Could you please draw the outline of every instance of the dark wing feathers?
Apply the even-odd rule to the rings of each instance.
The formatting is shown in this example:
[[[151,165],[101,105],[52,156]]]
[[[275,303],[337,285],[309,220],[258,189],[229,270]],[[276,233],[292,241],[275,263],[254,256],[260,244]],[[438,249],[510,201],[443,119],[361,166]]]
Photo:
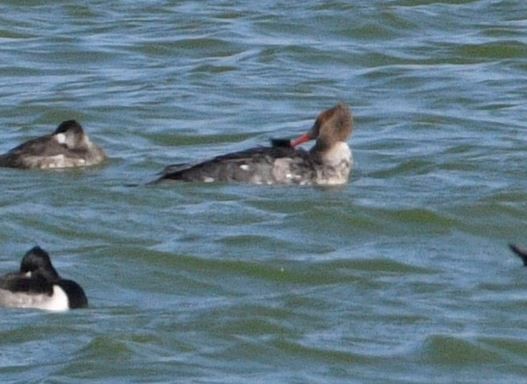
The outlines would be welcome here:
[[[24,277],[17,273],[13,273],[5,276],[0,282],[0,288],[8,290],[12,292],[20,292],[40,294],[45,294],[52,295],[52,284],[48,280],[41,276],[37,275],[33,276],[30,278]]]
[[[26,166],[24,159],[30,156],[40,157],[45,156],[53,156],[61,154],[67,149],[65,145],[60,144],[55,140],[52,139],[52,135],[48,135],[33,139],[21,144],[0,156],[0,166],[17,167],[25,168]]]
[[[274,162],[277,158],[292,157],[300,157],[308,159],[308,153],[302,150],[296,150],[291,147],[255,147],[249,149],[224,155],[218,156],[210,160],[195,165],[179,166],[173,167],[172,165],[164,169],[169,171],[164,173],[160,180],[167,179],[189,181],[204,181],[207,176],[217,181],[244,181],[248,176],[247,171],[240,168],[243,164],[250,165],[257,165],[258,169],[251,167],[253,172],[270,173]]]
[[[10,150],[7,154],[18,154],[22,152],[27,155],[42,156],[51,156],[60,154],[64,152],[67,147],[63,144],[59,144],[56,140],[52,139],[52,135],[48,135],[40,137],[28,141]]]

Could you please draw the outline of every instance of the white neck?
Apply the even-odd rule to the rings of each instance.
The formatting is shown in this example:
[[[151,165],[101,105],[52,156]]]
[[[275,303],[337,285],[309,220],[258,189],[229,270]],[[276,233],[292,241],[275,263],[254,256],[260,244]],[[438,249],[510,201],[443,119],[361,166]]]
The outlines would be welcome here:
[[[343,142],[338,142],[329,150],[321,154],[321,158],[323,166],[317,171],[317,184],[322,185],[340,185],[345,184],[348,180],[353,161],[352,157],[352,153],[347,143]]]
[[[330,166],[336,167],[344,161],[351,164],[352,160],[352,155],[351,150],[346,142],[338,142],[330,149],[322,153],[321,157],[324,164]]]

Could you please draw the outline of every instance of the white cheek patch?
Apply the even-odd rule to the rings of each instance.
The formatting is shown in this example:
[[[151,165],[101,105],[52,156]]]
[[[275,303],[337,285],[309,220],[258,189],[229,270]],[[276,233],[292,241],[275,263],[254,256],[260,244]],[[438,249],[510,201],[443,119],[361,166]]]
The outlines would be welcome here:
[[[60,133],[54,136],[56,141],[60,144],[65,144],[66,142],[66,136],[64,134]]]

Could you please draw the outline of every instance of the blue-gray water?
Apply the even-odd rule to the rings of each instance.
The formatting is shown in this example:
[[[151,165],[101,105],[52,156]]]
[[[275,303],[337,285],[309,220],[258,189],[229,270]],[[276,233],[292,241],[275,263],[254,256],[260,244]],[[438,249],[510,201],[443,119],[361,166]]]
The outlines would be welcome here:
[[[112,158],[104,167],[64,172],[0,170],[3,188],[0,198],[0,271],[15,270],[24,252],[37,243],[49,251],[60,273],[81,283],[88,295],[91,308],[62,314],[4,309],[0,311],[0,382],[5,383],[410,383],[519,383],[527,376],[527,271],[507,249],[508,241],[527,243],[526,97],[527,93],[527,6],[524,1],[467,0],[317,1],[58,1],[52,2],[7,0],[0,4],[0,101],[1,153],[30,138],[51,132],[61,120],[76,118]],[[296,136],[309,127],[318,112],[340,101],[348,102],[355,115],[352,145],[356,165],[349,185],[332,189],[225,185],[129,186],[149,181],[167,164],[200,159],[265,143],[269,137]]]

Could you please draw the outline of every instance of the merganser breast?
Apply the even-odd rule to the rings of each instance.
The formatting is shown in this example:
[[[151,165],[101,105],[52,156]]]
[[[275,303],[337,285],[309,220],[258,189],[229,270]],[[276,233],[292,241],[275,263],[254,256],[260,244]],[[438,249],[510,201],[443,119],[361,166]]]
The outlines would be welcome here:
[[[352,164],[352,156],[351,151],[346,141],[351,133],[352,127],[352,118],[348,107],[342,103],[334,107],[321,113],[316,120],[312,128],[305,134],[287,144],[284,140],[277,140],[278,145],[269,147],[258,147],[217,157],[194,165],[175,165],[166,167],[162,175],[156,182],[169,181],[204,182],[242,182],[258,184],[337,185],[347,183]],[[316,138],[316,143],[309,152],[296,147],[305,142]]]

